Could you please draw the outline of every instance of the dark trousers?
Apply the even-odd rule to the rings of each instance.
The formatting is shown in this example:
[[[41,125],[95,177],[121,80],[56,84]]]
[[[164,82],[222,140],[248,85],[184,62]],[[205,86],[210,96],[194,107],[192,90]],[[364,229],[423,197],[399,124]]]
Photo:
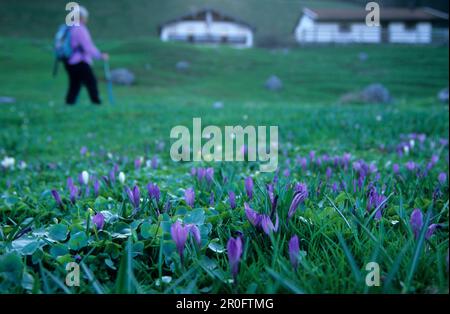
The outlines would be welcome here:
[[[96,78],[89,64],[82,62],[77,64],[71,65],[66,62],[64,63],[69,79],[69,88],[66,95],[66,104],[71,105],[75,104],[82,85],[86,86],[89,94],[90,99],[93,104],[101,104],[101,101],[100,101]]]

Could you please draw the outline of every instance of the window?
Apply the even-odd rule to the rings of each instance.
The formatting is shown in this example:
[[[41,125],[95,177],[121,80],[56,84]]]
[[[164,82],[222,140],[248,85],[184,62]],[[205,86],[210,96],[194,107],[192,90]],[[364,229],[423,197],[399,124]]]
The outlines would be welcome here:
[[[416,28],[416,23],[414,22],[405,22],[404,25],[405,30],[415,30]]]
[[[350,32],[351,30],[351,23],[342,23],[340,24],[339,25],[339,31],[342,32]]]

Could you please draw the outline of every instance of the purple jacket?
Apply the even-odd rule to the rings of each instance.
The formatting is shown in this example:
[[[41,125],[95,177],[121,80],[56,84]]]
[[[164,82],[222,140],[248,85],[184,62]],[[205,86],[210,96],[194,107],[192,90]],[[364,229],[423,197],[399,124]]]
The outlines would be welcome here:
[[[95,45],[92,40],[89,32],[86,26],[82,24],[79,26],[74,26],[70,29],[71,39],[71,44],[73,53],[68,62],[69,64],[73,65],[81,62],[85,62],[92,65],[93,59],[101,59],[102,56],[100,51]]]

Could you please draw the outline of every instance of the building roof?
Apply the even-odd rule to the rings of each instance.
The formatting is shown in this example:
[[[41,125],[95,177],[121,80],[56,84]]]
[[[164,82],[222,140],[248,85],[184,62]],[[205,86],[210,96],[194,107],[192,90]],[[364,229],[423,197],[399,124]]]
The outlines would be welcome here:
[[[224,14],[214,9],[205,8],[173,19],[163,23],[158,26],[158,31],[160,34],[162,27],[179,22],[184,21],[203,21],[207,19],[207,14],[210,13],[213,21],[222,21],[231,22],[245,26],[255,31],[255,28],[249,24],[237,18],[230,15]]]
[[[406,8],[380,8],[380,21],[409,21],[413,22],[426,21],[448,20],[448,14],[429,8],[416,8],[412,9]],[[365,21],[366,16],[368,13],[365,8],[345,9],[314,9],[304,8],[303,13],[319,21]]]

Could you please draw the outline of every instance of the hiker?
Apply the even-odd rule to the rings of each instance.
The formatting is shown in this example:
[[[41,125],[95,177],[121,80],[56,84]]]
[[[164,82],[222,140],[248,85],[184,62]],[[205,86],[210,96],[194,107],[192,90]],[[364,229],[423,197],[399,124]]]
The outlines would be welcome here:
[[[99,95],[96,78],[91,67],[94,59],[101,59],[106,61],[109,59],[109,55],[105,53],[101,53],[94,44],[86,25],[88,21],[89,14],[86,8],[79,6],[80,18],[80,26],[73,26],[68,29],[70,33],[70,44],[72,51],[71,55],[65,60],[63,62],[69,78],[69,86],[65,100],[67,105],[73,105],[75,104],[82,85],[85,85],[88,91],[90,99],[93,104],[100,105],[101,101]]]

